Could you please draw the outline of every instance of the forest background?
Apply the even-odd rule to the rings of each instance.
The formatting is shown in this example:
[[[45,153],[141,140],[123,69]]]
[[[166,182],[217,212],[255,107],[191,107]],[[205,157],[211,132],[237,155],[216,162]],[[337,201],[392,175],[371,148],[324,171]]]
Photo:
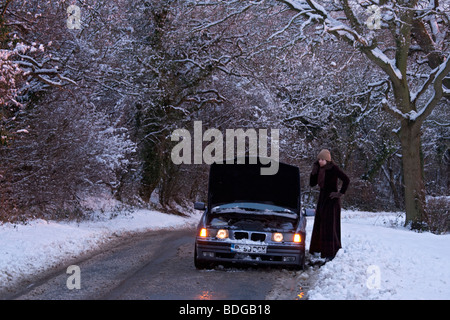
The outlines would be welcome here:
[[[343,201],[344,206],[353,209],[406,211],[408,224],[414,228],[427,228],[438,233],[445,232],[449,221],[450,153],[450,81],[449,77],[450,3],[442,0],[404,1],[397,0],[253,1],[197,1],[97,0],[75,1],[1,0],[0,9],[0,221],[25,221],[31,218],[66,219],[85,219],[108,203],[119,211],[125,207],[149,206],[180,215],[196,201],[207,201],[208,164],[175,165],[171,159],[171,133],[180,127],[193,131],[194,121],[202,121],[203,129],[280,129],[280,160],[300,167],[304,206],[314,207],[317,190],[308,187],[310,169],[320,149],[329,148],[334,161],[350,176],[351,186]],[[371,21],[376,13],[379,21]]]

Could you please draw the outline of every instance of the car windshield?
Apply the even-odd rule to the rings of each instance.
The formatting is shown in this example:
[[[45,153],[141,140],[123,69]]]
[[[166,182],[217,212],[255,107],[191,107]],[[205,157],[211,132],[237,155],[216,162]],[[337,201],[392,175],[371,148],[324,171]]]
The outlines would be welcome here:
[[[298,215],[293,211],[286,208],[274,205],[262,203],[244,202],[237,202],[233,203],[222,204],[218,206],[213,207],[211,213],[236,213],[266,215],[273,215],[282,216],[295,219]]]

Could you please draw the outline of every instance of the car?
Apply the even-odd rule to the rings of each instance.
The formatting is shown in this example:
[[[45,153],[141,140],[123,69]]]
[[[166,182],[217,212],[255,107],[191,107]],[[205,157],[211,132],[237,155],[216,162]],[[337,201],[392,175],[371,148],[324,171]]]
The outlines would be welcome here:
[[[235,160],[233,164],[223,163],[213,163],[210,168],[207,204],[200,202],[194,203],[194,209],[205,210],[198,224],[195,241],[194,262],[197,269],[211,268],[216,265],[243,264],[280,266],[298,269],[304,268],[305,258],[306,216],[301,209],[300,173],[298,167],[280,162],[278,170],[274,175],[262,175],[260,170],[264,165],[261,160],[251,164],[247,157],[244,163]]]

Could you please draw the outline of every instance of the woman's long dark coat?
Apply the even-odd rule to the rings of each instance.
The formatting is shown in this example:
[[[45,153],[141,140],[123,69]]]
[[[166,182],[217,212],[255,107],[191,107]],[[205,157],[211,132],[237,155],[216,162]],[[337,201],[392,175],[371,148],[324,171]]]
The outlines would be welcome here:
[[[310,247],[310,253],[320,252],[322,258],[333,258],[341,247],[341,230],[340,226],[341,204],[339,198],[331,199],[330,194],[338,191],[338,179],[342,180],[342,186],[339,192],[345,194],[350,181],[346,174],[336,165],[332,162],[319,169],[325,171],[323,187],[320,189],[320,193],[315,215],[314,223]],[[319,172],[310,174],[310,186],[313,187],[318,184]]]

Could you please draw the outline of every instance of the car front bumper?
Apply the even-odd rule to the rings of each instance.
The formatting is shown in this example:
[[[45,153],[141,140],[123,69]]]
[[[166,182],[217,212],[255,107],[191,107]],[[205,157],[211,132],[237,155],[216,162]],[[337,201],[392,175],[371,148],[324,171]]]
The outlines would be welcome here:
[[[234,252],[232,249],[232,243],[238,244],[242,243],[238,241],[234,242],[217,240],[211,239],[211,240],[198,237],[196,239],[196,248],[197,260],[207,263],[213,263],[218,264],[223,263],[227,263],[263,265],[276,265],[302,267],[304,262],[305,252],[305,247],[303,243],[266,243],[263,245],[267,245],[267,249],[265,253],[248,253]]]

